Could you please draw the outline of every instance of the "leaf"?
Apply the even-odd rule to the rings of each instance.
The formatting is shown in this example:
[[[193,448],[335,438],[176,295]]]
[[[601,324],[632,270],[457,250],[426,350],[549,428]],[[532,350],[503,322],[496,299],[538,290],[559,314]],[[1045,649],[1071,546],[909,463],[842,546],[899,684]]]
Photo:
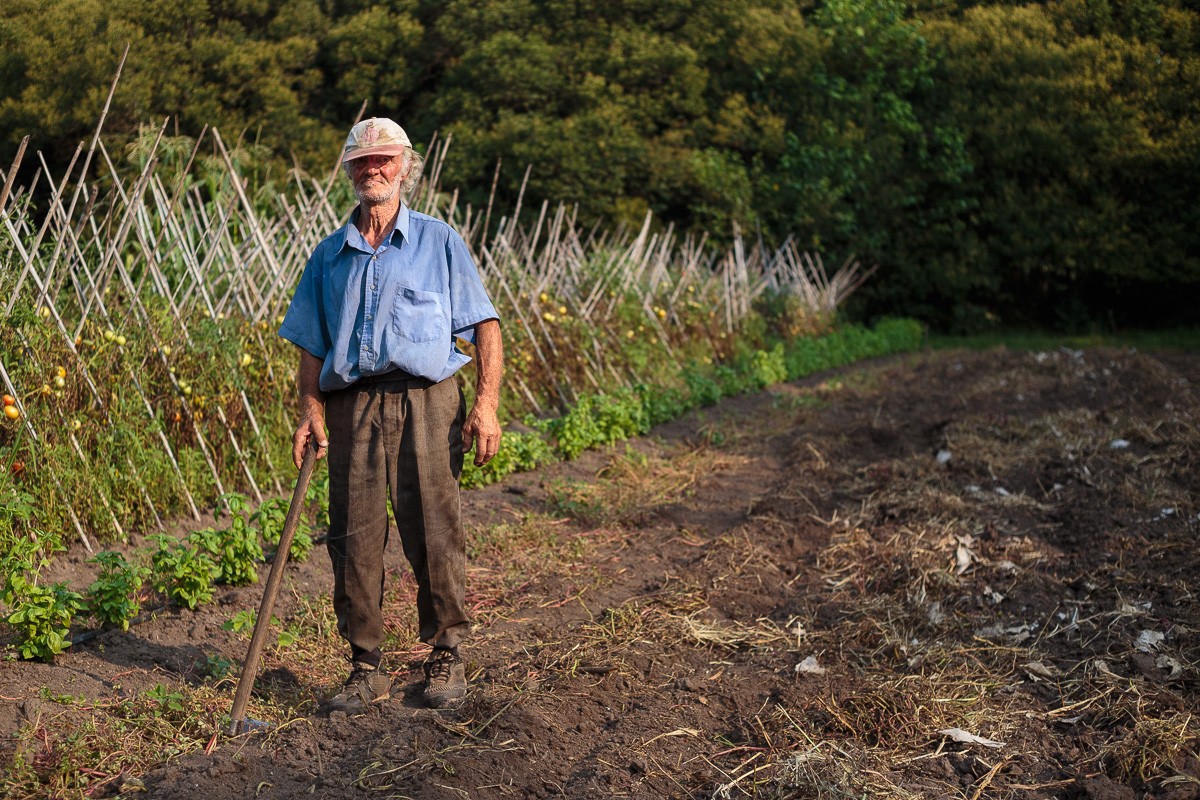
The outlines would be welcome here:
[[[977,744],[991,748],[998,748],[1004,746],[1004,742],[999,742],[975,735],[960,728],[941,729],[937,732],[959,742],[971,744]]]

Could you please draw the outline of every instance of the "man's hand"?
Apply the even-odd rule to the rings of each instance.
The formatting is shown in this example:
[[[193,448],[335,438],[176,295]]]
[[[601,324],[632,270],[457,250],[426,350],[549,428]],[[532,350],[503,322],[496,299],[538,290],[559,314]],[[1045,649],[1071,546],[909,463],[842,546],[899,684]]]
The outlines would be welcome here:
[[[472,408],[463,426],[463,445],[464,453],[469,452],[474,441],[476,447],[474,462],[475,466],[483,466],[494,457],[498,450],[502,433],[495,410],[476,403]]]
[[[315,410],[304,415],[293,436],[293,462],[297,469],[301,467],[306,450],[310,445],[310,440],[317,442],[317,459],[323,458],[327,454],[328,442],[325,430],[325,424],[323,412]]]

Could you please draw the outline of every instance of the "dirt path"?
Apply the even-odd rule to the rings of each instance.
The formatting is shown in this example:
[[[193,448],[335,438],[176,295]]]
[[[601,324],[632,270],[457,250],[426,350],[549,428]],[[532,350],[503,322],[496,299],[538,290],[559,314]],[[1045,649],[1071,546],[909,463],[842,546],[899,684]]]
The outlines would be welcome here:
[[[186,751],[144,775],[145,796],[160,798],[843,797],[1198,797],[1197,718],[1200,618],[1197,600],[1197,398],[1200,358],[1111,351],[1028,353],[938,353],[865,365],[723,404],[655,431],[655,437],[465,495],[473,536],[471,599],[479,625],[467,657],[473,692],[456,711],[428,711],[418,703],[420,650],[412,649],[411,581],[394,546],[388,620],[396,637],[389,661],[403,694],[365,717],[317,719],[312,708],[344,675],[328,607],[327,564],[322,552],[290,571],[278,616],[298,641],[270,649],[251,713],[286,722],[269,733],[205,742],[233,692],[220,673],[243,654],[247,635],[219,628],[238,610],[256,606],[260,587],[226,591],[211,608],[164,614],[128,633],[109,633],[59,658],[55,665],[5,663],[0,693],[11,699],[0,726],[28,761],[69,757],[63,725],[94,726],[112,739],[114,707],[136,728],[159,716]],[[154,686],[179,693],[179,709],[143,701]],[[938,732],[955,728],[1000,744],[962,743]],[[136,781],[110,778],[95,795],[139,788]]]

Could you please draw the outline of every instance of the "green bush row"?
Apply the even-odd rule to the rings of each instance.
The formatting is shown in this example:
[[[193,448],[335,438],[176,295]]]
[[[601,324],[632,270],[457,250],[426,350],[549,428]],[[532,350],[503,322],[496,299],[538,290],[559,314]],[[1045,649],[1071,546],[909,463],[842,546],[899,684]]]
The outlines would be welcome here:
[[[850,325],[823,336],[775,342],[768,350],[738,345],[728,363],[714,364],[692,361],[679,365],[674,375],[667,374],[661,384],[641,383],[634,388],[582,396],[563,416],[547,419],[528,419],[532,432],[506,433],[496,458],[482,469],[469,462],[465,464],[461,482],[468,488],[490,484],[513,472],[529,470],[557,458],[572,460],[586,450],[611,444],[648,432],[652,426],[680,417],[692,409],[713,405],[722,398],[746,393],[867,358],[917,349],[922,343],[925,331],[921,323],[908,319],[893,319],[880,322],[874,329]]]

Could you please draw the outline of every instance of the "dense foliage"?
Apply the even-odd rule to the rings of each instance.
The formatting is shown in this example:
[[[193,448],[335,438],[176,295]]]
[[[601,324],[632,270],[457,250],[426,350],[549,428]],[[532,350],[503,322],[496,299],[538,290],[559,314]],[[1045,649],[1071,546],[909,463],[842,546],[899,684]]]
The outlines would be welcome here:
[[[125,43],[133,45],[105,129],[137,141],[138,126],[171,117],[168,133],[195,137],[211,123],[263,168],[260,185],[294,161],[323,173],[358,110],[399,117],[418,141],[454,136],[443,182],[480,208],[497,173],[498,211],[510,211],[529,165],[526,209],[536,213],[542,199],[578,202],[583,219],[639,222],[648,207],[665,221],[726,237],[735,223],[778,240],[790,234],[838,259],[852,250],[882,270],[857,298],[859,315],[910,314],[960,331],[1016,322],[1056,323],[1068,327],[1185,320],[1196,313],[1186,299],[1200,281],[1200,216],[1189,192],[1200,180],[1200,12],[1186,0],[1042,3],[867,0],[694,0],[429,2],[425,0],[188,0],[178,3],[113,0],[9,0],[0,14],[0,163],[8,163],[25,133],[60,174],[96,123]]]

